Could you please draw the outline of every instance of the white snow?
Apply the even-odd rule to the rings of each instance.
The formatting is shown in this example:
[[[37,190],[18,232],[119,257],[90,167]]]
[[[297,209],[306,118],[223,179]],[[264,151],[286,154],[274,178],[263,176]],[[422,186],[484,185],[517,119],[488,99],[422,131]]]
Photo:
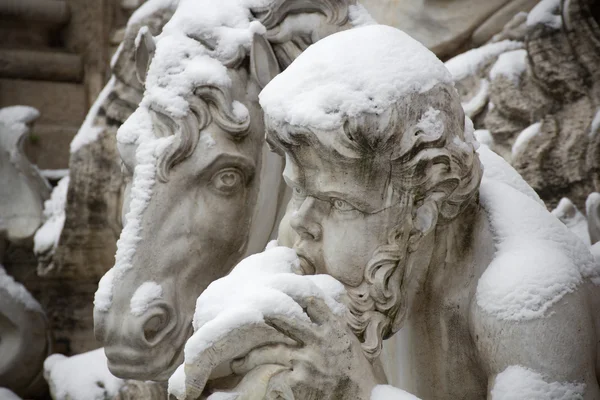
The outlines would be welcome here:
[[[292,125],[305,126],[326,130],[335,129],[341,126],[347,117],[353,117],[363,113],[382,113],[392,104],[410,93],[424,93],[439,83],[452,84],[452,78],[440,60],[421,44],[400,30],[385,25],[369,25],[333,34],[319,41],[308,48],[282,73],[277,76],[264,88],[259,97],[266,116],[277,123],[285,122]]]
[[[156,51],[149,68],[146,80],[146,92],[141,104],[145,106],[153,105],[177,118],[186,115],[190,106],[185,98],[195,86],[214,85],[222,87],[230,87],[232,83],[224,64],[238,56],[240,52],[248,52],[255,34],[263,34],[267,31],[261,23],[253,19],[250,8],[267,4],[273,0],[221,0],[216,8],[213,1],[205,0],[181,0],[172,18],[164,27],[162,32],[156,39]],[[205,38],[215,49],[207,48],[192,37]],[[235,115],[248,115],[247,110],[242,113],[236,112]],[[240,109],[246,107],[239,103],[236,107]]]
[[[474,130],[474,135],[477,141],[481,144],[486,146],[491,147],[494,145],[494,139],[490,131],[484,129]]]
[[[11,390],[4,388],[0,387],[0,399],[3,400],[23,400],[13,392]]]
[[[598,206],[599,203],[600,205],[600,193],[596,192],[591,192],[588,196],[586,200],[586,214],[589,216],[592,212],[592,208]]]
[[[568,293],[573,292],[582,281],[582,277],[598,277],[598,270],[585,244],[569,231],[567,227],[546,211],[545,207],[504,183],[488,179],[484,176],[480,191],[481,203],[487,213],[494,233],[497,252],[492,262],[479,280],[476,295],[477,303],[484,311],[501,319],[510,320],[526,320],[544,317],[551,307]]]
[[[108,369],[104,349],[100,348],[96,350],[70,357],[58,354],[51,355],[44,361],[44,376],[50,385],[53,399],[58,400],[99,400],[112,399],[118,392],[124,381],[113,376]]]
[[[160,10],[165,9],[175,9],[180,0],[148,0],[137,9],[131,16],[128,21],[127,26],[131,25],[136,24],[140,22],[144,19]]]
[[[480,201],[490,221],[497,251],[494,259],[480,279],[476,291],[476,303],[487,313],[506,320],[525,320],[544,317],[552,305],[574,290],[586,277],[596,284],[600,284],[600,266],[596,264],[586,245],[562,223],[546,210],[545,206],[536,193],[506,161],[485,146],[480,146],[478,152],[485,171],[480,190]]]
[[[568,382],[549,382],[540,374],[532,370],[521,366],[516,365],[507,367],[504,371],[497,375],[491,393],[492,400],[567,400],[583,400],[586,386],[584,383]]]
[[[228,276],[212,282],[198,298],[193,320],[194,334],[186,343],[184,351],[186,364],[193,364],[203,352],[227,334],[244,325],[262,322],[265,316],[281,315],[307,322],[311,321],[293,297],[317,297],[323,299],[334,314],[341,315],[347,310],[340,302],[341,297],[345,292],[344,286],[329,275],[301,276],[296,273],[300,268],[299,260],[294,250],[286,247],[272,247],[264,252],[252,255],[241,261]],[[185,392],[185,374],[184,367],[180,366],[169,382],[170,393],[180,395]]]
[[[351,24],[355,27],[365,26],[368,25],[377,24],[377,23],[363,5],[359,3],[349,6],[349,17]]]
[[[434,137],[439,137],[442,135],[444,128],[443,121],[439,118],[440,110],[433,109],[432,107],[429,107],[427,111],[423,115],[419,121],[415,126],[428,134]]]
[[[139,107],[132,115],[119,129],[116,140],[121,143],[138,143],[136,151],[136,162],[130,195],[130,206],[126,217],[126,221],[117,244],[117,251],[115,257],[115,266],[105,274],[99,283],[98,289],[95,295],[94,304],[99,311],[108,311],[112,301],[113,280],[120,278],[125,272],[131,268],[137,245],[141,239],[142,231],[142,220],[143,214],[148,205],[152,195],[152,191],[156,180],[156,165],[158,157],[168,144],[172,143],[174,136],[158,138],[154,135],[151,119],[148,110],[144,107]]]
[[[568,198],[562,198],[556,208],[550,212],[568,227],[568,228],[588,246],[591,246],[587,219]]]
[[[308,320],[301,307],[289,296],[314,296],[322,298],[334,313],[342,314],[346,308],[337,301],[345,291],[343,285],[328,275],[303,276],[296,274],[301,266],[294,250],[279,246],[248,257],[240,262],[229,275],[211,283],[198,299],[193,321],[195,333],[186,345],[185,352],[186,362],[193,362],[196,354],[208,346],[224,333],[246,323],[264,320],[262,315],[283,315]]]
[[[524,194],[542,206],[545,207],[544,203],[539,196],[525,181],[520,174],[501,157],[486,146],[480,146],[477,152],[484,169],[484,177],[492,181],[496,181],[504,183],[510,186],[519,192]]]
[[[560,14],[560,8],[561,0],[541,0],[529,13],[527,19],[527,26],[534,26],[539,24],[543,24],[554,29],[560,29],[562,25],[562,20]]]
[[[130,308],[132,315],[137,316],[141,316],[148,308],[152,302],[156,300],[161,298],[163,294],[163,290],[161,286],[155,282],[148,281],[140,285],[133,295],[130,301]]]
[[[521,77],[527,68],[527,51],[524,49],[520,49],[501,54],[491,69],[489,75],[492,80],[500,76],[504,76],[516,85],[518,85]]]
[[[470,50],[455,57],[447,61],[445,65],[451,73],[454,80],[459,81],[468,77],[476,74],[496,57],[505,52],[518,49],[522,49],[525,45],[521,42],[508,40],[492,43]]]
[[[89,110],[82,125],[70,144],[70,152],[75,153],[84,146],[96,141],[99,135],[105,129],[101,126],[95,125],[97,115],[100,108],[114,88],[115,81],[115,77],[113,76],[102,90]]]
[[[69,175],[69,169],[43,169],[39,171],[41,172],[40,173],[44,178],[54,180],[59,180]]]
[[[370,400],[420,400],[413,395],[393,386],[389,385],[378,385],[373,388],[371,393]]]
[[[175,371],[171,376],[168,381],[168,393],[172,395],[177,399],[185,399],[186,389],[185,382],[186,378],[185,371],[185,364],[181,364]]]
[[[489,96],[489,82],[485,79],[481,79],[478,92],[470,99],[466,102],[462,103],[462,105],[465,115],[472,119],[475,116],[484,108],[487,103]]]
[[[37,230],[34,236],[34,253],[39,254],[45,254],[54,250],[58,244],[64,224],[66,216],[65,211],[69,181],[69,176],[66,176],[59,181],[57,185],[52,191],[50,198],[44,202],[44,210],[43,212],[45,220],[44,224]]]
[[[600,129],[600,109],[598,109],[592,121],[590,129],[589,136],[592,136],[596,134]]]
[[[0,291],[8,295],[12,299],[22,305],[25,309],[43,313],[42,307],[22,284],[16,282],[12,276],[8,275],[2,265],[0,265]]]
[[[40,114],[38,110],[29,106],[17,105],[1,108],[0,109],[0,122],[11,127],[11,130],[20,135],[27,130],[26,124],[33,121],[38,118]]]
[[[538,122],[531,125],[525,129],[518,135],[513,144],[511,151],[513,157],[519,154],[525,147],[530,140],[539,134],[541,126],[541,122]]]
[[[199,142],[204,145],[205,148],[208,149],[213,148],[216,144],[216,142],[209,132],[203,132],[201,136],[200,137]]]

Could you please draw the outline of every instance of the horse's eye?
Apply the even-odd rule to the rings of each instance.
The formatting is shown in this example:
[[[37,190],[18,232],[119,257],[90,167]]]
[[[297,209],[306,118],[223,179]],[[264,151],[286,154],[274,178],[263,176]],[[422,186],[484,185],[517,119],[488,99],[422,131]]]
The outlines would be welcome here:
[[[218,172],[213,176],[212,181],[213,186],[219,191],[227,194],[231,194],[239,190],[243,185],[244,180],[243,176],[240,171],[234,168],[228,168]]]
[[[354,207],[345,201],[340,199],[332,199],[332,205],[336,210],[341,211],[351,211],[355,210],[355,207]]]

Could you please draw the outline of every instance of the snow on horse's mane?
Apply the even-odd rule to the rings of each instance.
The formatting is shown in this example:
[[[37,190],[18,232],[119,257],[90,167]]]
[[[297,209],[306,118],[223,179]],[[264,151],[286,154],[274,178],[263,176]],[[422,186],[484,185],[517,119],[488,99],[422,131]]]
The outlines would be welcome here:
[[[255,18],[254,13],[257,9],[269,17],[269,7],[282,9],[282,17],[294,7],[285,7],[287,0],[180,0],[174,15],[164,27],[162,33],[153,39],[156,47],[146,75],[144,96],[138,108],[120,128],[117,135],[118,146],[135,144],[135,169],[130,195],[130,206],[122,232],[118,241],[114,267],[100,280],[94,303],[98,311],[108,311],[112,302],[114,281],[120,279],[133,265],[133,258],[142,236],[142,216],[150,201],[157,176],[157,165],[161,156],[176,140],[174,135],[159,137],[155,133],[152,115],[156,110],[175,120],[185,118],[190,112],[190,95],[199,87],[215,87],[226,89],[231,88],[232,82],[228,74],[228,68],[237,64],[247,57],[255,34],[266,34],[267,28]],[[337,18],[355,25],[370,23],[367,12],[352,0],[345,2],[324,0],[313,5],[315,9],[340,7],[351,4],[343,18]],[[233,114],[241,120],[247,119],[249,110],[241,103],[234,101],[231,105]],[[343,25],[335,18],[332,23]]]

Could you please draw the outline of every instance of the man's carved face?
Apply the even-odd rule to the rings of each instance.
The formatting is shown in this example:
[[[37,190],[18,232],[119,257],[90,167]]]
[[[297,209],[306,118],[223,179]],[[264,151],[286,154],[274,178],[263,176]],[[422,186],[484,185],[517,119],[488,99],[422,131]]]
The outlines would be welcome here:
[[[301,145],[287,151],[284,178],[293,191],[290,225],[297,234],[294,247],[301,259],[304,272],[308,274],[329,274],[348,287],[357,287],[363,282],[365,267],[378,247],[387,243],[387,236],[390,229],[396,225],[399,213],[398,202],[388,189],[389,165],[375,159],[368,161],[357,159],[350,161],[341,157],[333,151],[327,153],[322,147],[318,148],[307,145]]]

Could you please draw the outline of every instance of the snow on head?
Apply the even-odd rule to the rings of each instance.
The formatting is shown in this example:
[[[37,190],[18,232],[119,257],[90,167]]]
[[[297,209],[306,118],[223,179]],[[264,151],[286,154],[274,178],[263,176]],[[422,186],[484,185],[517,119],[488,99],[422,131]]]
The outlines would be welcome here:
[[[175,118],[183,117],[188,113],[189,104],[186,99],[196,87],[210,85],[221,87],[230,87],[232,83],[227,71],[227,65],[243,57],[249,50],[255,34],[263,34],[267,31],[262,24],[254,19],[250,8],[265,6],[273,0],[220,0],[217,5],[213,0],[181,0],[171,20],[165,25],[161,34],[155,39],[156,49],[154,57],[149,67],[146,82],[146,92],[141,104],[145,106],[151,106],[164,112]],[[238,109],[244,105],[238,104]]]
[[[333,34],[313,44],[292,63],[286,70],[271,81],[260,94],[260,103],[269,119],[276,122],[328,130],[340,127],[346,118],[366,113],[380,114],[401,98],[411,93],[426,92],[439,83],[452,84],[452,78],[440,60],[424,46],[400,30],[385,25],[370,25]]]
[[[491,397],[495,400],[519,400],[523,399],[532,400],[568,400],[583,399],[586,385],[584,383],[568,382],[549,382],[540,374],[530,369],[516,365],[507,368],[496,377],[491,393]]]
[[[152,302],[162,297],[163,291],[162,287],[157,283],[148,281],[139,286],[132,297],[130,301],[130,307],[131,313],[135,316],[141,316],[149,307]]]

